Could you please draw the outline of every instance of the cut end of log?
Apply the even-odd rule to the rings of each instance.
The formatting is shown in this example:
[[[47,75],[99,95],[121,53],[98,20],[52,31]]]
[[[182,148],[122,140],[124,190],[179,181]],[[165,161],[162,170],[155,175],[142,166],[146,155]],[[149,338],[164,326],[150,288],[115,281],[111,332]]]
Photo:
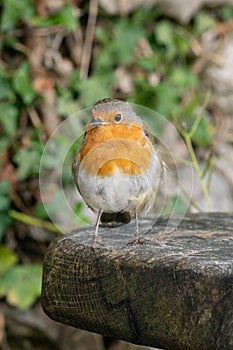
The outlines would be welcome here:
[[[52,242],[46,255],[44,266],[42,294],[42,305],[46,314],[56,321],[93,332],[139,344],[162,348],[168,350],[198,350],[228,350],[233,349],[233,215],[218,213],[191,214],[184,218],[174,230],[168,229],[176,226],[175,219],[169,223],[165,216],[155,221],[147,219],[140,223],[146,241],[146,245],[126,245],[132,237],[134,223],[115,228],[101,228],[100,233],[103,244],[93,248],[90,244],[94,228],[81,229],[59,237]]]

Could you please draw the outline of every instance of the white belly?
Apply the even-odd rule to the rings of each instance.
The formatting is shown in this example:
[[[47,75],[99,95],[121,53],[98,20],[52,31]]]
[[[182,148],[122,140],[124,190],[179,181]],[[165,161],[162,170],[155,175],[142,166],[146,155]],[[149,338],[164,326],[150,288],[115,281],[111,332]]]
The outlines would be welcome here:
[[[118,168],[115,168],[113,175],[104,177],[88,175],[86,171],[80,166],[77,176],[79,190],[87,205],[92,209],[96,211],[102,210],[105,212],[112,212],[127,211],[134,214],[136,210],[138,214],[143,211],[147,212],[151,207],[153,205],[158,187],[160,182],[162,170],[161,162],[157,156],[153,154],[154,159],[146,173],[142,175],[131,175],[122,173]]]

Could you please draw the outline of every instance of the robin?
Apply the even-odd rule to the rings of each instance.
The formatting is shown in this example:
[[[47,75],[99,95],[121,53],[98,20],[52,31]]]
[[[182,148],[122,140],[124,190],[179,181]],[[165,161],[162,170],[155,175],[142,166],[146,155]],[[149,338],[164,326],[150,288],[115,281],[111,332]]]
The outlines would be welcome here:
[[[136,225],[132,244],[143,244],[139,237],[138,218],[138,214],[147,213],[153,205],[162,176],[164,167],[163,162],[156,147],[151,133],[148,127],[134,111],[129,103],[117,99],[107,98],[97,102],[91,110],[92,119],[87,124],[85,128],[85,134],[83,142],[77,154],[73,163],[72,169],[74,180],[79,191],[85,202],[93,211],[97,212],[97,217],[93,240],[93,244],[99,243],[98,230],[100,222],[113,221],[126,223],[130,221],[131,217],[135,217]]]

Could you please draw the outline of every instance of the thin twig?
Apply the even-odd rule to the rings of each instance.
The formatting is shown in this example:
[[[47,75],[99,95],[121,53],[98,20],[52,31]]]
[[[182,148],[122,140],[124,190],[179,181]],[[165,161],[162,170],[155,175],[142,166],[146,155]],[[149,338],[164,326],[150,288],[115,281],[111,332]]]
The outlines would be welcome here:
[[[90,64],[94,35],[96,22],[98,11],[98,0],[91,0],[90,3],[89,10],[89,14],[86,31],[85,35],[85,39],[83,47],[82,58],[81,57],[80,77],[81,79],[85,79],[87,78]]]
[[[188,132],[180,126],[176,118],[175,117],[176,122],[176,126],[178,130],[183,137],[187,146],[189,152],[193,167],[196,172],[197,176],[198,175],[202,190],[207,206],[208,212],[211,209],[209,195],[209,184],[206,184],[205,180],[203,176],[203,173],[200,167],[193,147],[192,142],[192,138],[198,127],[201,120],[201,119],[203,112],[207,105],[210,97],[210,93],[208,92],[205,99],[204,103],[201,108],[201,110],[194,123],[190,131]]]
[[[43,228],[56,233],[60,233],[61,231],[52,223],[47,221],[41,220],[37,218],[31,216],[24,213],[19,212],[14,210],[10,210],[9,213],[10,217],[11,217],[14,219],[29,225],[38,227]]]
[[[27,110],[29,117],[34,127],[37,128],[42,126],[42,123],[39,117],[37,112],[36,112],[35,108],[29,107]]]
[[[210,211],[210,202],[208,188],[202,176],[202,172],[199,165],[198,161],[195,154],[191,140],[188,134],[184,133],[183,135],[188,148],[193,165],[194,168],[199,178],[202,189],[202,191],[204,195],[207,206],[208,211]]]

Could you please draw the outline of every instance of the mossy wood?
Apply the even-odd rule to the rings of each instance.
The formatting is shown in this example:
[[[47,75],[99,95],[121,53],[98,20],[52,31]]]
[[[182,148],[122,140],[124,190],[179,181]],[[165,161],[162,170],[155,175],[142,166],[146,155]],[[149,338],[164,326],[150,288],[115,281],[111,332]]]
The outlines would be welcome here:
[[[56,321],[94,332],[135,343],[171,350],[233,350],[233,216],[229,214],[211,213],[209,214],[195,214],[186,216],[174,230],[167,232],[177,224],[176,218],[169,222],[166,218],[159,218],[157,222],[147,219],[140,222],[141,231],[144,232],[145,245],[130,246],[126,243],[131,240],[134,227],[134,223],[116,228],[100,228],[100,234],[104,244],[93,249],[90,244],[94,228],[81,229],[67,235],[60,236],[52,242],[45,257],[42,294],[42,306],[47,315]]]

